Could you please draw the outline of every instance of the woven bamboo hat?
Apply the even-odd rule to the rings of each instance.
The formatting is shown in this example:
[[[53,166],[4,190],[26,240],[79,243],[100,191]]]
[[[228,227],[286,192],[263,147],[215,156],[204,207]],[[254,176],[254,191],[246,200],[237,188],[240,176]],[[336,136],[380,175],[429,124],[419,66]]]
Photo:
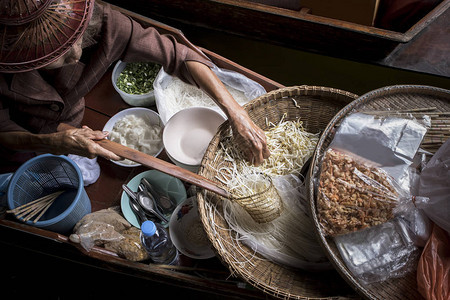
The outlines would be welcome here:
[[[91,16],[95,0],[0,0],[0,72],[7,73],[23,72],[43,67],[58,59],[67,52],[84,32]]]

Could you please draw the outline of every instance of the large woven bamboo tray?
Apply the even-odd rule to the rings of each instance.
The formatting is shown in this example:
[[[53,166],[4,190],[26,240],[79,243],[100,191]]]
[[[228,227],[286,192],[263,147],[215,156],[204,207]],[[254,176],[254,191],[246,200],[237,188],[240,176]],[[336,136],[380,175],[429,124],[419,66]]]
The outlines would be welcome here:
[[[316,272],[309,272],[297,269],[290,269],[284,266],[276,264],[254,253],[252,249],[234,239],[234,234],[224,219],[221,204],[223,200],[208,192],[201,191],[197,193],[197,197],[199,213],[206,232],[215,249],[216,254],[235,276],[239,276],[254,286],[273,296],[289,299],[309,299],[345,297],[353,298],[357,295],[354,291],[339,275],[335,270]],[[248,103],[245,107],[253,121],[264,130],[268,130],[267,120],[276,124],[285,115],[286,120],[301,119],[306,130],[313,133],[322,132],[330,120],[346,105],[358,97],[354,94],[332,88],[309,86],[296,86],[284,88],[270,92]],[[223,162],[224,157],[217,157],[219,142],[229,125],[226,121],[211,142],[204,156],[199,174],[215,181],[216,167]]]
[[[330,260],[345,280],[363,297],[367,299],[406,299],[410,300],[422,298],[417,289],[416,272],[410,273],[406,276],[402,278],[392,279],[375,284],[365,285],[352,275],[344,263],[332,238],[328,238],[324,236],[319,226],[316,203],[316,192],[314,183],[319,175],[320,166],[319,161],[332,140],[334,132],[344,118],[351,113],[355,112],[381,110],[405,110],[420,109],[426,107],[435,107],[437,112],[450,112],[450,91],[443,89],[426,86],[402,85],[391,86],[375,90],[362,96],[348,105],[337,114],[330,122],[324,131],[319,141],[312,159],[307,181],[311,213],[318,237]],[[433,153],[438,148],[422,145],[423,149],[428,150]],[[431,118],[432,122],[433,129],[433,118]]]

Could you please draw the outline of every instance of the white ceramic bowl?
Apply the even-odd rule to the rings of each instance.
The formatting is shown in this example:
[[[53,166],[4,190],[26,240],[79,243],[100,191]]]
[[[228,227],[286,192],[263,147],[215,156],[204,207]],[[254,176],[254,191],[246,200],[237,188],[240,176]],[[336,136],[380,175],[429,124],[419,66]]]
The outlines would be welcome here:
[[[123,91],[118,88],[116,83],[119,76],[122,71],[126,67],[127,63],[119,60],[116,64],[113,70],[112,75],[112,83],[115,89],[120,95],[123,100],[128,104],[132,106],[151,106],[155,104],[155,94],[153,90],[148,93],[140,95],[130,94]]]
[[[170,236],[174,245],[182,254],[195,259],[207,259],[215,256],[214,250],[212,245],[208,238],[198,214],[197,202],[196,197],[190,197],[181,202],[173,212],[169,222],[169,230]]]
[[[197,172],[205,152],[210,142],[216,133],[218,128],[226,119],[215,110],[203,107],[191,107],[180,111],[173,115],[166,124],[163,131],[163,143],[169,158],[177,165],[193,172]]]
[[[111,132],[116,122],[128,115],[134,115],[141,118],[145,119],[147,124],[154,125],[159,125],[162,130],[164,126],[159,114],[152,110],[147,108],[135,107],[136,108],[131,108],[123,110],[111,117],[105,125],[103,131]],[[137,163],[130,164],[124,163],[120,161],[116,161],[110,160],[115,164],[126,167],[134,167],[141,165]],[[157,152],[152,156],[158,156],[162,151],[164,147],[161,139],[160,147]]]

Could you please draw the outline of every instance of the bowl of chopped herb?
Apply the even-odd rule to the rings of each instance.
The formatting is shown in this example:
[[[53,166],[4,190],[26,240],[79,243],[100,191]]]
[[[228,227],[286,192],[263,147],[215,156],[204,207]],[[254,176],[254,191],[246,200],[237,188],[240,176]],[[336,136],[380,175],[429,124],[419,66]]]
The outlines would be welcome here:
[[[114,68],[112,74],[112,83],[115,89],[126,103],[132,106],[151,106],[155,104],[155,99],[153,87],[153,83],[161,67],[159,64],[148,62],[124,62],[119,59]]]

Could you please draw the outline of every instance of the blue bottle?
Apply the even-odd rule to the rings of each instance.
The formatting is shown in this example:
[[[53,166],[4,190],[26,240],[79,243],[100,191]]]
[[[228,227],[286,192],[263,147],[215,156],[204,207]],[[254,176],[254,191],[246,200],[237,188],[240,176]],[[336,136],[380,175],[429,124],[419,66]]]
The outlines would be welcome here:
[[[148,220],[142,223],[141,228],[141,241],[144,247],[149,254],[150,257],[154,263],[160,264],[177,265],[178,263],[178,252],[176,248],[173,244],[167,232],[164,227],[158,223],[153,222]]]

